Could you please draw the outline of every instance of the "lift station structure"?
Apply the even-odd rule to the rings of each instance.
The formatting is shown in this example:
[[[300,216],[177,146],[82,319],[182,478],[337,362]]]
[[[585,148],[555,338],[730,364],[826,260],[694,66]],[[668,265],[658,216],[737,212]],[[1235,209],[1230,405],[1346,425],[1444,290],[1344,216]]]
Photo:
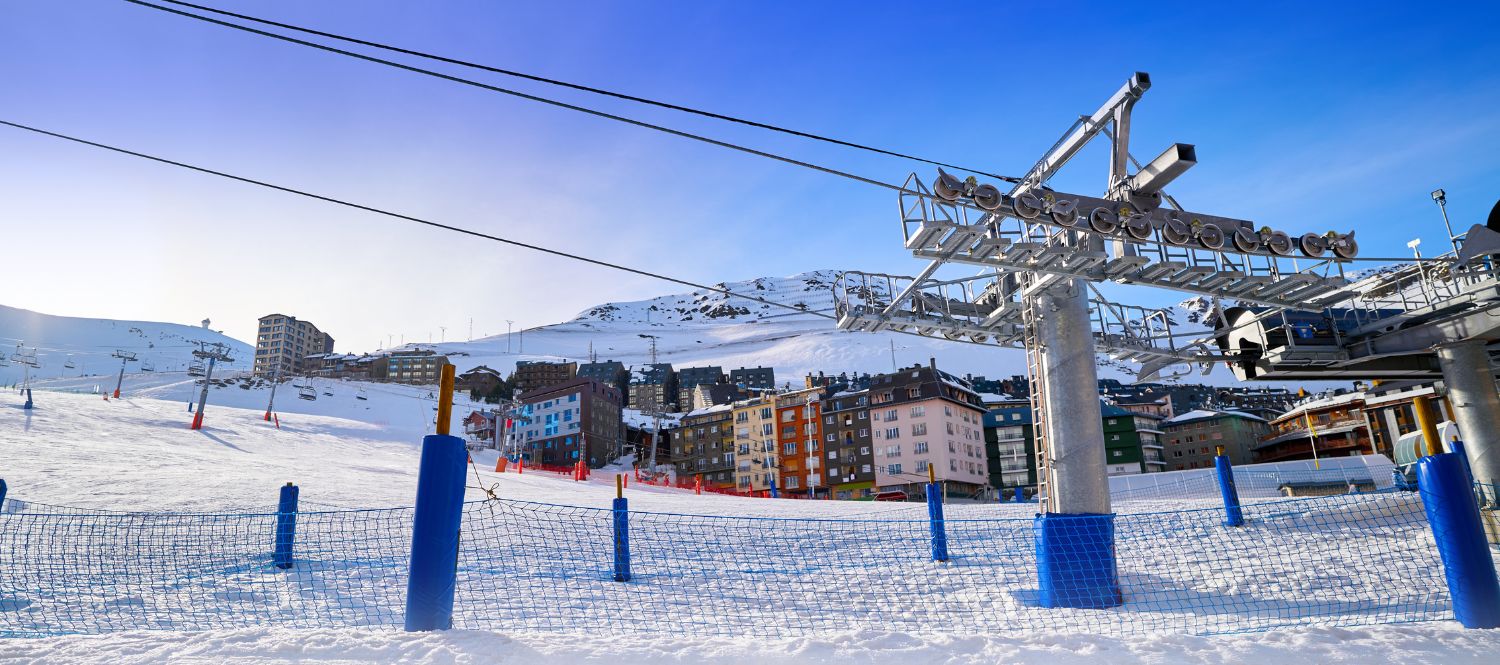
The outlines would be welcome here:
[[[838,326],[854,331],[890,330],[1025,350],[1036,443],[1040,518],[1111,514],[1097,384],[1096,353],[1131,366],[1140,381],[1225,364],[1239,379],[1443,378],[1478,483],[1500,483],[1500,410],[1490,349],[1500,338],[1500,283],[1487,254],[1500,251],[1500,231],[1476,224],[1451,254],[1364,274],[1348,270],[1360,250],[1353,231],[1295,234],[1231,217],[1184,209],[1164,188],[1197,162],[1194,145],[1174,144],[1143,165],[1129,151],[1131,111],[1151,85],[1149,75],[1137,72],[1094,113],[1080,117],[1025,175],[999,186],[939,171],[930,189],[913,173],[898,193],[904,246],[927,265],[913,277],[848,271],[834,285]],[[1212,302],[1208,331],[1178,332],[1168,310],[1114,302],[1099,291],[1102,283],[1148,287],[1205,297]],[[1088,142],[1101,137],[1111,143],[1106,188],[1102,197],[1056,191],[1047,184]],[[938,270],[949,263],[980,267],[978,275],[940,280]],[[1080,595],[1082,607],[1108,605],[1108,588]]]

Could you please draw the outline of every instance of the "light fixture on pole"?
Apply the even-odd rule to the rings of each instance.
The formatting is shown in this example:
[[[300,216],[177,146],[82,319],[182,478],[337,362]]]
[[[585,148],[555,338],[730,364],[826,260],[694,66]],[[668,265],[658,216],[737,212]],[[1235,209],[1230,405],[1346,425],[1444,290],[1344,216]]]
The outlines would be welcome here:
[[[1444,189],[1436,189],[1431,194],[1432,199],[1436,202],[1440,209],[1448,236],[1455,252],[1458,251],[1457,239],[1452,229],[1451,223],[1446,212],[1446,195]]]

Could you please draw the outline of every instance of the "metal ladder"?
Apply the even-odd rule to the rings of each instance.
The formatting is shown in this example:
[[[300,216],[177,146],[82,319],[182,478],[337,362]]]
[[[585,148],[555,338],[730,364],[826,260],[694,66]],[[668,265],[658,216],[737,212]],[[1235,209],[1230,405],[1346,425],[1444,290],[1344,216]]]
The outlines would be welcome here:
[[[1031,410],[1037,481],[1036,498],[1042,512],[1050,512],[1050,462],[1047,432],[1048,428],[1042,353],[1036,329],[1038,313],[1035,294],[1028,294],[1027,288],[1033,280],[1031,273],[1020,273],[1022,284],[1023,318],[1024,336],[1023,340],[1028,372],[1028,391]]]

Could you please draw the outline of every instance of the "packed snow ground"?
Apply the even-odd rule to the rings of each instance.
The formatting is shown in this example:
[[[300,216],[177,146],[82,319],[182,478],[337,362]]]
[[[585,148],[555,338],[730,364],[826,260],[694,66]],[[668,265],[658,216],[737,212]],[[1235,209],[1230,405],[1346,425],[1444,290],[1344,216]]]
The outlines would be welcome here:
[[[770,665],[980,665],[1219,665],[1245,663],[1264,665],[1491,665],[1500,653],[1500,631],[1473,631],[1449,622],[1440,624],[1402,625],[1356,628],[1298,628],[1262,634],[1210,637],[1158,635],[1118,639],[1076,634],[955,636],[868,631],[792,639],[698,637],[684,634],[624,639],[587,634],[536,634],[464,630],[430,633],[407,633],[390,630],[257,628],[191,633],[130,632],[99,636],[0,641],[0,661],[22,665],[73,663],[81,665],[144,665],[161,663],[231,665],[395,663],[414,665],[578,665],[605,663],[628,665],[741,665],[747,663]]]
[[[595,631],[530,633],[517,621],[515,631],[464,631],[416,636],[385,629],[320,629],[250,628],[177,633],[135,632],[0,642],[0,660],[7,662],[513,662],[517,663],[630,662],[875,662],[1170,663],[1209,662],[1490,662],[1500,651],[1500,633],[1460,631],[1450,622],[1355,628],[1282,628],[1266,634],[1217,637],[1145,636],[1101,637],[1050,631],[971,634],[958,637],[912,630],[821,631],[807,638],[715,637],[684,629],[673,635],[602,636]],[[0,397],[0,476],[8,480],[12,499],[117,510],[271,510],[278,486],[289,479],[301,485],[303,501],[351,507],[410,505],[414,493],[418,443],[430,420],[429,406],[401,407],[416,398],[390,396],[388,403],[354,405],[348,414],[367,422],[328,415],[283,414],[280,430],[260,419],[259,408],[239,409],[212,402],[205,431],[190,431],[184,402],[137,397],[107,402],[95,395],[37,392],[37,409],[24,413],[14,392]],[[844,502],[775,501],[692,494],[686,491],[634,486],[629,492],[634,510],[743,516],[912,518],[913,506]],[[606,473],[580,484],[547,473],[493,474],[493,452],[475,455],[482,481],[508,499],[605,508],[614,492]],[[994,512],[993,517],[1029,518],[1033,506],[953,506]],[[320,400],[322,408],[340,411],[336,400]]]

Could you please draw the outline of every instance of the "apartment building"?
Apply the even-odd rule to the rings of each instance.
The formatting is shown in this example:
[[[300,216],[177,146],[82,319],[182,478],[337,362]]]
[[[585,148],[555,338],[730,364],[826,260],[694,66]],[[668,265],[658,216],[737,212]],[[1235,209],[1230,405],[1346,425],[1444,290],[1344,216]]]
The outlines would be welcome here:
[[[1149,413],[1137,413],[1109,403],[1101,403],[1101,410],[1105,443],[1106,467],[1109,476],[1160,472],[1167,470],[1160,424],[1163,418]]]
[[[821,388],[813,388],[779,394],[775,399],[776,409],[777,457],[781,481],[778,489],[785,494],[813,497],[828,496],[828,484],[823,474],[827,464],[822,463]]]
[[[448,358],[431,350],[414,349],[414,350],[393,352],[385,356],[377,357],[372,365],[371,378],[396,383],[419,385],[431,385],[439,383],[443,367],[451,363]]]
[[[576,376],[580,378],[591,378],[602,383],[614,386],[624,395],[628,394],[629,378],[629,372],[625,365],[619,361],[608,360],[578,364]]]
[[[779,487],[779,476],[775,406],[775,395],[767,395],[761,397],[733,402],[732,407],[736,452],[735,483],[738,490],[748,492],[768,491],[774,483]]]
[[[694,398],[695,389],[700,386],[711,386],[723,383],[726,378],[720,366],[706,366],[704,367],[691,367],[683,368],[677,371],[677,393],[676,404],[681,411],[690,411],[707,405],[695,405]]]
[[[1030,406],[1023,401],[1003,406],[992,406],[984,416],[984,432],[989,483],[993,488],[1016,490],[1037,485],[1034,433],[1031,418],[1032,414]]]
[[[674,430],[671,443],[671,457],[679,479],[700,477],[705,487],[718,489],[734,489],[736,485],[736,445],[733,422],[734,414],[732,405],[718,405],[692,411],[682,416],[680,427]]]
[[[989,483],[983,432],[983,416],[986,410],[977,394],[952,375],[937,369],[932,362],[873,377],[870,392],[870,414],[877,486],[882,491],[904,491],[910,496],[921,496],[930,468],[950,493],[973,496],[981,494]]]
[[[658,409],[666,411],[675,411],[677,395],[675,371],[670,363],[656,363],[642,366],[631,371],[629,385],[629,406],[639,410]]]
[[[1253,454],[1256,462],[1269,462],[1359,455],[1371,451],[1369,425],[1365,417],[1365,392],[1339,392],[1307,398],[1279,417],[1271,421],[1267,435],[1256,446]]]
[[[285,376],[303,374],[308,370],[304,360],[310,355],[333,353],[334,339],[311,323],[285,314],[270,314],[260,318],[259,322],[253,371],[256,376],[270,376],[278,374]]]
[[[532,392],[550,386],[562,384],[571,381],[577,377],[578,363],[570,362],[538,361],[518,361],[513,377],[514,388],[522,393]]]
[[[1253,450],[1268,431],[1268,423],[1258,416],[1236,411],[1193,410],[1161,422],[1167,467],[1171,470],[1180,470],[1213,467],[1217,446],[1223,446],[1226,455],[1234,466],[1253,463]]]
[[[742,367],[729,372],[729,380],[731,384],[741,385],[748,389],[771,390],[776,389],[774,369],[765,367],[746,368]]]
[[[545,387],[521,395],[520,417],[515,424],[515,439],[525,461],[566,467],[582,459],[593,469],[613,461],[620,448],[622,429],[620,396],[615,387],[585,378],[576,378],[563,383]]]
[[[824,475],[834,499],[870,498],[875,492],[875,473],[869,415],[869,390],[863,390],[836,393],[822,402],[822,431],[827,469]]]

